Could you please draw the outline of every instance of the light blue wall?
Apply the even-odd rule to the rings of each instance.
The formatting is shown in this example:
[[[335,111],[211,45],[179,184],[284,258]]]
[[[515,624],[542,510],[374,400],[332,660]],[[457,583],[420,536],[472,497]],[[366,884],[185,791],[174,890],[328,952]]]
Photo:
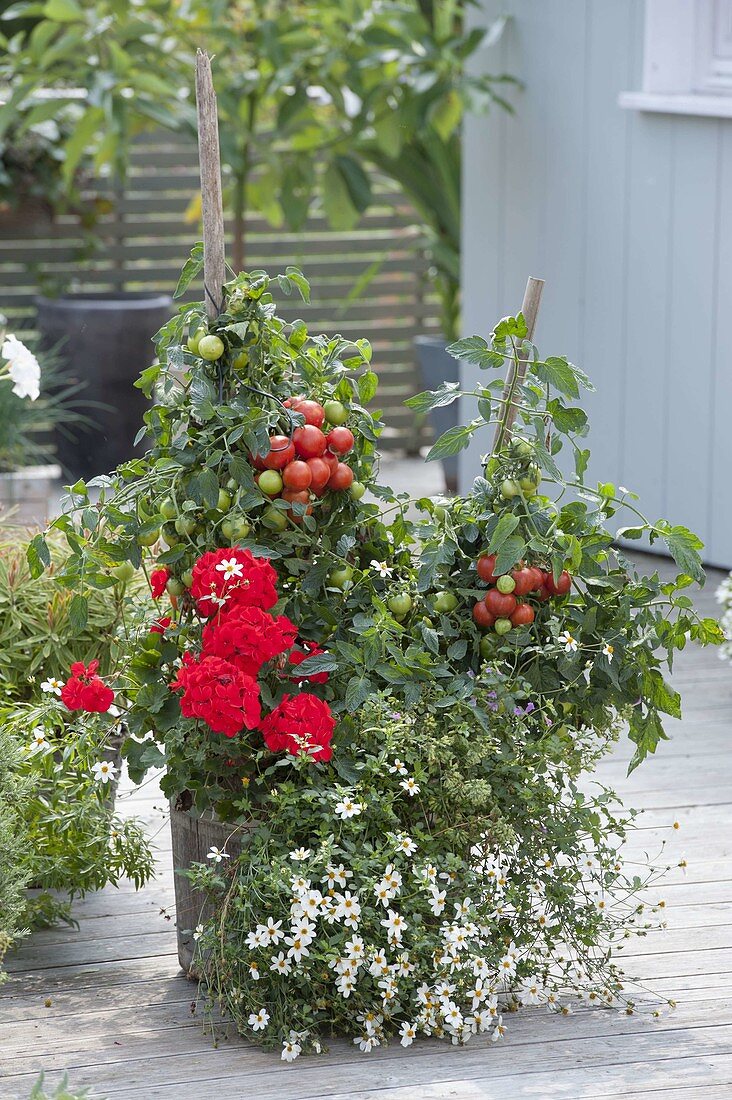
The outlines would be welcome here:
[[[527,275],[547,279],[536,338],[544,354],[565,354],[588,371],[599,391],[588,402],[593,458],[590,476],[623,484],[639,493],[645,514],[687,524],[705,540],[707,562],[732,566],[732,120],[639,113],[617,107],[618,92],[640,88],[643,40],[643,0],[482,0],[487,18],[506,11],[513,17],[501,46],[480,59],[495,72],[498,66],[522,79],[526,88],[515,95],[516,113],[468,119],[466,130],[464,214],[464,332],[487,334],[496,318],[519,309]],[[483,439],[461,457],[461,483],[469,486],[488,441]]]

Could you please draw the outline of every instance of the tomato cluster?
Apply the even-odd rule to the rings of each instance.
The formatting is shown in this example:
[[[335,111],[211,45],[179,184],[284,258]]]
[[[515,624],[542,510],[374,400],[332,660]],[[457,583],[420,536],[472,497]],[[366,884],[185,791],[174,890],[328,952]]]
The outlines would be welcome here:
[[[491,586],[485,596],[473,606],[473,620],[482,628],[492,628],[499,634],[506,634],[514,627],[528,626],[535,620],[535,607],[521,598],[530,596],[539,603],[567,594],[571,586],[571,577],[567,571],[563,571],[555,582],[553,573],[536,566],[521,565],[508,573],[495,575],[496,554],[483,554],[478,558],[476,566],[479,577]]]
[[[342,460],[354,447],[354,435],[346,425],[347,411],[340,401],[329,401],[322,405],[317,401],[298,396],[285,400],[285,406],[302,415],[304,423],[293,431],[292,436],[273,434],[269,440],[270,447],[267,454],[252,456],[253,465],[260,471],[256,479],[263,494],[272,499],[279,497],[291,504],[298,503],[304,507],[289,511],[294,522],[300,522],[303,515],[312,513],[312,497],[320,497],[326,490],[349,491],[356,500],[363,496],[364,486],[354,480],[353,470]]]

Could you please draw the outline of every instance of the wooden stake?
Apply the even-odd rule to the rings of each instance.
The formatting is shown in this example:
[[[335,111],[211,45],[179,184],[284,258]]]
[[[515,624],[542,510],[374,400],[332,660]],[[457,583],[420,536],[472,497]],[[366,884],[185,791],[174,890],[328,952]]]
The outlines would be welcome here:
[[[492,453],[495,453],[507,444],[511,438],[513,425],[516,417],[519,398],[516,389],[523,383],[528,365],[528,360],[519,359],[518,363],[511,364],[502,395],[504,403],[512,399],[505,416],[497,426],[494,438]],[[532,341],[545,280],[528,277],[521,312],[524,317],[527,328],[526,340]]]
[[[199,49],[196,58],[196,92],[198,123],[198,136],[202,205],[204,257],[204,287],[206,311],[209,319],[215,319],[223,309],[223,296],[222,287],[225,280],[225,256],[224,227],[217,108],[210,59],[207,54]]]

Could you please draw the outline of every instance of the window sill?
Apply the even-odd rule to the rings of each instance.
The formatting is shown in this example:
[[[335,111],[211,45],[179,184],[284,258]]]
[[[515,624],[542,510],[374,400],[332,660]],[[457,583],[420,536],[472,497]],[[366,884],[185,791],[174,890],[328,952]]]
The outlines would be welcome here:
[[[732,95],[710,95],[687,93],[656,93],[639,91],[619,93],[618,103],[621,108],[645,112],[688,115],[723,118],[732,118]]]

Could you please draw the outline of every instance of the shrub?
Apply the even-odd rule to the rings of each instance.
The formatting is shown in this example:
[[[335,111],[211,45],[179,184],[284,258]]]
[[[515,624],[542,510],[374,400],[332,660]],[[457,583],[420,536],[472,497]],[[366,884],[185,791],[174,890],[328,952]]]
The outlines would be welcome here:
[[[32,778],[24,773],[21,747],[14,734],[4,723],[0,722],[0,850],[3,854],[0,864],[0,984],[3,980],[2,959],[12,942],[22,933],[25,920],[25,889],[32,875],[32,840],[24,816],[27,799],[32,796]]]

